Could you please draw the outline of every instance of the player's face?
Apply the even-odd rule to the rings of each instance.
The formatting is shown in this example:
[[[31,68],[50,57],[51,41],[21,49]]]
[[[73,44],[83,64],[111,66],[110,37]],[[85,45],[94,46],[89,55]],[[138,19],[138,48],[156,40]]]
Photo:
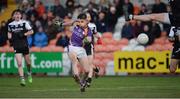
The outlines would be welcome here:
[[[83,28],[87,27],[88,21],[84,19],[80,19],[79,22],[79,26]]]
[[[15,12],[13,16],[14,19],[18,21],[19,20],[20,20],[22,16],[20,12]]]
[[[91,16],[88,12],[87,17],[87,19],[90,23],[91,19]]]

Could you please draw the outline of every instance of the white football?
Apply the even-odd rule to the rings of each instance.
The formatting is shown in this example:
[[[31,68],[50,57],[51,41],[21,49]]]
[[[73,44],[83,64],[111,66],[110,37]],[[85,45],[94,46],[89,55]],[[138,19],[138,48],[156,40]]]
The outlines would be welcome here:
[[[137,40],[140,44],[147,44],[149,40],[149,38],[147,34],[143,33],[142,33],[138,35]]]

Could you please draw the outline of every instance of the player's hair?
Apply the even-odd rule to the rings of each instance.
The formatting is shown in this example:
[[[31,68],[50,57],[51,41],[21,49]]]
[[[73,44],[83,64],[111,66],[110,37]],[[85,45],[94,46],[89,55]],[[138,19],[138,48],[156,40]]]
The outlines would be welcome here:
[[[82,13],[80,14],[79,14],[77,18],[80,19],[87,19],[87,17],[86,13]]]
[[[12,16],[17,12],[18,12],[22,15],[23,14],[22,10],[18,9],[17,9],[13,11],[11,16]]]

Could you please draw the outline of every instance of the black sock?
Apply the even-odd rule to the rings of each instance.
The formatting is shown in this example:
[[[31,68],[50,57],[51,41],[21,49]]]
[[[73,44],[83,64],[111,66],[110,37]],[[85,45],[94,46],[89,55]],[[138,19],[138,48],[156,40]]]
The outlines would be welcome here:
[[[31,65],[29,63],[27,66],[28,75],[31,75],[32,71],[31,70]]]
[[[83,83],[85,81],[86,81],[87,78],[89,73],[87,72],[85,72],[82,78]]]
[[[96,67],[93,69],[95,72],[99,72],[99,69],[100,68]]]
[[[89,78],[88,76],[87,82],[91,83],[92,79],[93,78]]]
[[[24,79],[24,76],[20,76],[20,79]]]
[[[74,75],[73,77],[75,80],[75,82],[79,84],[80,82],[80,77],[78,75]]]

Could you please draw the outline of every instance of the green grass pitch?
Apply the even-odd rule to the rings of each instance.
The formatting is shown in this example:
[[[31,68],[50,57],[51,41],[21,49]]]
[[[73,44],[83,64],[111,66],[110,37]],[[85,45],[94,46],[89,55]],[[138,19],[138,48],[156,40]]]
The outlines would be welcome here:
[[[163,97],[169,98],[180,97],[180,77],[102,77],[97,79],[93,79],[93,82],[91,87],[86,90],[86,92],[82,93],[80,91],[78,86],[71,77],[34,77],[32,85],[27,82],[27,83],[25,87],[21,87],[19,84],[19,79],[16,77],[5,77],[1,77],[0,80],[0,98],[11,98],[9,97],[18,98],[34,98],[32,97],[39,98],[80,98],[78,97],[85,98],[133,98],[141,98],[139,97],[148,98],[165,98]]]

